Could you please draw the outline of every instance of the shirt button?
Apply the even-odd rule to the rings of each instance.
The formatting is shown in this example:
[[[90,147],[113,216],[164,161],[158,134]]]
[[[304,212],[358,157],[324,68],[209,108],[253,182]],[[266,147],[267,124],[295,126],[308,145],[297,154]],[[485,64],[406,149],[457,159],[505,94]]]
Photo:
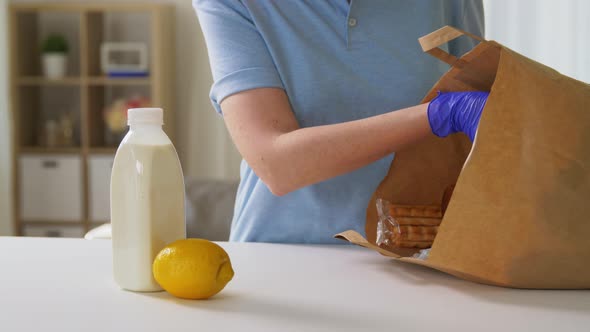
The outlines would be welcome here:
[[[357,24],[357,20],[354,18],[349,18],[348,21],[348,25],[351,27],[355,27]]]

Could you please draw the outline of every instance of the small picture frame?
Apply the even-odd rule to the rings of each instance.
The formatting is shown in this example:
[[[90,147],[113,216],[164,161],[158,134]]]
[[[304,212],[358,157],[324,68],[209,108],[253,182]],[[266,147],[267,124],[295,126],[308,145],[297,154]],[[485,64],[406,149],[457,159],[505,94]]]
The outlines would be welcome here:
[[[148,68],[148,63],[147,46],[145,43],[135,42],[105,42],[101,44],[101,68],[104,74],[111,77],[141,77],[149,75]]]

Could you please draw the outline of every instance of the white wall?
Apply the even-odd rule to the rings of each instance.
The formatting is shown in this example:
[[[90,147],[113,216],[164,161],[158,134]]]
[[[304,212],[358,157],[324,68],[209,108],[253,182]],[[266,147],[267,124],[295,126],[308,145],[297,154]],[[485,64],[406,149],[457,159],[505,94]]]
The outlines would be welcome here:
[[[12,190],[11,168],[12,164],[10,160],[12,152],[11,147],[10,120],[8,111],[9,103],[8,74],[8,67],[6,50],[8,42],[7,43],[6,19],[7,13],[5,0],[0,0],[0,236],[12,234],[12,198],[11,194]]]
[[[180,121],[176,123],[180,134],[180,143],[179,147],[186,173],[192,176],[201,177],[224,178],[238,178],[240,158],[227,133],[222,118],[215,113],[209,99],[209,92],[212,80],[206,46],[195,14],[189,0],[173,0],[176,6],[177,60],[177,103]]]
[[[566,75],[590,83],[590,1],[584,0],[563,0],[559,1],[549,0],[484,0],[486,15],[486,38],[497,41],[512,49],[553,68]]]

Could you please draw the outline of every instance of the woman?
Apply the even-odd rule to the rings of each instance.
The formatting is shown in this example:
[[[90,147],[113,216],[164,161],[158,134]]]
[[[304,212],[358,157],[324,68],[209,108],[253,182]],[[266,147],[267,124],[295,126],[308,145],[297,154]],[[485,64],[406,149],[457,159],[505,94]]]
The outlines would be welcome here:
[[[333,243],[332,235],[344,230],[354,229],[362,233],[366,206],[373,192],[386,174],[396,149],[433,133],[442,136],[458,131],[474,132],[487,94],[478,93],[443,94],[430,104],[416,105],[427,91],[449,67],[423,54],[417,42],[417,38],[448,24],[482,35],[483,29],[483,11],[481,1],[464,0],[448,1],[341,0],[285,1],[259,0],[194,0],[194,4],[207,44],[214,80],[210,96],[217,111],[222,115],[234,142],[243,157],[240,183],[234,211],[230,240],[305,243]],[[451,53],[461,54],[474,46],[469,39],[450,45]]]

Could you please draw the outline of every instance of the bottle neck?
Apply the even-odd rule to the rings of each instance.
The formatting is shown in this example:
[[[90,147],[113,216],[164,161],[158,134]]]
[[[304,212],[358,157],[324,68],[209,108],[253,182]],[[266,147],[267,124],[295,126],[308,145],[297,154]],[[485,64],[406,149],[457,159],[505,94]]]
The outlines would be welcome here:
[[[158,124],[141,123],[139,124],[130,124],[130,130],[134,131],[151,130],[162,130],[162,125]]]

